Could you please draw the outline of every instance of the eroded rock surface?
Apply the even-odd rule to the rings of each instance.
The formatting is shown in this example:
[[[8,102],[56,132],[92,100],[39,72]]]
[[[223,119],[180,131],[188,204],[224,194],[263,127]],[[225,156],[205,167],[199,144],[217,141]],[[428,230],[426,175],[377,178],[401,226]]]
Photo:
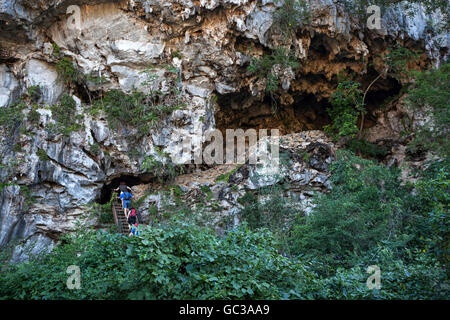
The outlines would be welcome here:
[[[442,19],[438,14],[429,18],[420,7],[414,16],[407,16],[400,5],[384,14],[381,30],[368,30],[361,19],[345,10],[343,6],[331,0],[311,0],[311,23],[297,29],[293,37],[287,39],[276,26],[275,12],[280,5],[270,0],[170,0],[166,1],[60,0],[37,1],[21,0],[0,0],[0,107],[9,106],[34,85],[40,88],[37,123],[26,123],[27,134],[13,128],[2,128],[0,147],[2,162],[0,174],[5,185],[0,194],[0,246],[17,239],[38,240],[40,247],[48,247],[62,233],[74,230],[76,221],[90,210],[89,205],[102,197],[102,188],[124,175],[140,179],[147,174],[142,189],[152,178],[141,168],[145,157],[161,158],[161,154],[175,155],[183,135],[195,136],[197,130],[237,128],[278,128],[285,136],[281,146],[290,156],[291,166],[285,170],[281,179],[289,181],[300,203],[307,203],[311,190],[324,191],[331,186],[328,181],[329,167],[335,145],[321,133],[304,134],[300,131],[320,129],[330,122],[325,109],[329,106],[328,99],[337,86],[337,76],[343,69],[357,73],[357,80],[367,86],[385,68],[377,59],[397,42],[411,49],[422,49],[423,53],[413,67],[420,68],[443,61],[448,55],[448,34],[437,34],[426,21]],[[126,92],[147,90],[145,71],[152,64],[157,77],[150,85],[156,89],[166,90],[172,83],[168,79],[174,73],[181,78],[176,85],[181,91],[185,104],[154,126],[148,135],[138,139],[136,129],[124,123],[118,128],[111,128],[104,114],[93,115],[86,111],[91,103],[83,93],[85,89],[68,86],[55,69],[60,55],[71,59],[81,73],[104,77],[105,83],[88,82],[87,89],[99,95],[107,90],[118,89]],[[221,207],[217,216],[238,212],[240,207],[237,201],[242,192],[260,187],[261,183],[251,180],[258,168],[245,165],[232,175],[228,183],[216,183],[215,179],[204,180],[211,168],[196,167],[199,181],[193,176],[183,176],[179,183],[194,200],[200,184],[208,186]],[[370,112],[366,125],[374,142],[390,139],[397,140],[398,123],[404,113],[394,102],[387,111],[379,111],[380,99],[400,93],[402,83],[389,77],[384,77],[373,86],[368,102]],[[265,83],[248,71],[249,61],[281,46],[290,48],[301,63],[298,69],[275,67],[281,86],[277,92],[279,116],[275,118],[273,101],[266,95]],[[67,136],[48,130],[55,121],[49,105],[56,104],[64,93],[72,95],[77,103],[77,114],[82,118],[83,128]],[[65,14],[70,5],[80,6],[80,29],[73,28],[73,15]],[[148,215],[149,206],[161,200],[161,195],[149,195],[141,207],[144,216]],[[307,163],[301,159],[304,152],[311,156]],[[32,111],[29,107],[23,111],[25,115]],[[442,38],[441,46],[434,46]]]

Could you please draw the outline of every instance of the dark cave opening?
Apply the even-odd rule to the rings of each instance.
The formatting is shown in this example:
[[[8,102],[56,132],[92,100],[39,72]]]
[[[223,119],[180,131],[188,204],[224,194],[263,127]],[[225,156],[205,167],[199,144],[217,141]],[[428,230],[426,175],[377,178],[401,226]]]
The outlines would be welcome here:
[[[216,127],[225,136],[226,129],[279,129],[282,135],[309,130],[323,130],[324,126],[331,124],[331,119],[326,109],[333,107],[327,98],[318,99],[315,95],[302,92],[289,92],[290,101],[282,106],[280,99],[275,100],[276,110],[274,111],[274,101],[267,94],[262,101],[253,96],[245,90],[240,92],[221,95],[216,92],[218,108],[215,115]],[[378,109],[399,95],[403,86],[396,79],[388,77],[387,79],[379,79],[370,89],[366,97],[366,103],[367,115],[365,119],[364,127],[369,128],[375,125],[377,120],[373,113]],[[360,80],[364,89],[379,75],[372,69],[366,77]],[[361,119],[357,119],[359,127]]]
[[[369,128],[375,125],[377,120],[374,114],[375,111],[380,109],[386,107],[388,103],[392,101],[399,96],[403,87],[400,82],[393,78],[389,77],[386,79],[381,79],[376,82],[371,88],[368,92],[366,98],[365,103],[367,114],[364,125],[365,128]],[[372,74],[371,79],[376,78],[377,74]],[[368,84],[363,87],[365,88],[369,85]],[[359,120],[358,125],[359,127]]]
[[[121,175],[121,176],[114,178],[108,183],[103,186],[101,190],[100,196],[96,202],[100,204],[104,204],[108,203],[111,197],[113,190],[119,187],[121,181],[125,182],[127,186],[131,187],[138,185],[147,184],[151,183],[154,179],[154,177],[150,175],[141,175],[137,176],[129,175]]]
[[[329,125],[331,123],[331,119],[327,111],[328,108],[331,108],[331,103],[326,99],[319,100],[312,94],[306,94],[304,95],[298,95],[294,97],[294,102],[293,107],[295,116],[298,121],[303,124],[304,130],[321,130],[325,125]]]
[[[387,99],[397,96],[401,92],[402,86],[398,81],[392,78],[388,78],[378,83],[380,84],[375,83],[371,89],[367,94],[366,99],[366,105],[373,107],[377,107]]]
[[[314,95],[298,93],[292,95],[293,100],[292,103],[286,106],[282,106],[279,100],[273,101],[271,97],[267,96],[261,101],[253,97],[247,92],[240,92],[222,95],[217,94],[218,109],[215,116],[216,126],[224,135],[226,129],[279,129],[281,134],[286,134],[308,130],[320,130],[331,121],[326,108],[332,107],[326,98],[318,101]]]

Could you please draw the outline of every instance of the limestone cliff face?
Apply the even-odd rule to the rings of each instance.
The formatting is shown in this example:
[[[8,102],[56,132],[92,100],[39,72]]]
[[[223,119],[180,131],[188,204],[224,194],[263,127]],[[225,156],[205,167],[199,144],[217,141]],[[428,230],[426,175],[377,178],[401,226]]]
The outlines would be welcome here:
[[[2,159],[1,177],[6,185],[0,194],[0,247],[16,239],[37,240],[41,247],[49,247],[60,234],[74,229],[76,221],[89,209],[89,204],[102,198],[102,189],[121,176],[135,177],[143,185],[152,181],[153,177],[142,170],[141,166],[145,156],[161,157],[161,150],[172,156],[185,130],[194,136],[196,129],[259,128],[278,128],[285,134],[322,128],[329,121],[326,114],[327,100],[336,87],[339,72],[346,69],[356,72],[358,79],[367,86],[384,68],[378,58],[396,43],[424,51],[415,66],[421,68],[440,63],[448,54],[447,34],[436,34],[427,22],[429,18],[420,7],[414,16],[407,16],[400,6],[388,10],[383,16],[381,30],[366,29],[364,21],[348,12],[336,0],[310,0],[311,22],[296,30],[294,37],[286,38],[275,24],[274,12],[282,5],[270,0],[134,0],[124,1],[102,0],[0,0],[0,107],[6,107],[18,99],[32,86],[40,86],[38,123],[26,123],[27,135],[19,130],[2,129],[0,148]],[[81,73],[105,77],[105,83],[87,82],[88,91],[98,94],[114,88],[129,92],[134,87],[143,91],[142,83],[146,80],[144,71],[152,64],[158,77],[151,85],[164,91],[173,83],[165,65],[172,66],[181,77],[179,83],[185,104],[157,124],[148,135],[137,139],[136,128],[124,124],[119,128],[110,128],[104,114],[92,115],[85,111],[91,101],[82,91],[66,85],[56,70],[56,48],[73,61]],[[370,114],[366,124],[372,141],[398,138],[400,130],[397,125],[402,114],[401,99],[391,104],[386,112],[379,112],[379,100],[399,93],[402,83],[384,76],[374,87],[369,103]],[[301,62],[299,69],[276,69],[282,86],[277,94],[281,109],[279,118],[273,116],[270,99],[266,98],[264,82],[247,71],[250,60],[281,46],[290,48]],[[77,103],[77,112],[82,118],[83,128],[66,136],[47,129],[54,120],[51,110],[44,106],[56,104],[64,93],[71,94]],[[291,180],[327,189],[327,168],[318,164],[331,161],[332,156],[332,152],[309,165],[298,159],[298,172],[285,173]],[[226,186],[217,187],[210,181],[216,195],[228,201],[222,212],[235,212],[239,207],[233,194]],[[65,13],[70,5],[80,6],[80,29],[71,27],[72,16]],[[251,167],[244,178],[241,191],[254,185],[246,180],[255,172]],[[333,149],[331,142],[321,137],[323,144]],[[158,202],[152,198],[143,204],[143,212],[151,201]],[[299,188],[297,193],[302,200],[306,197]],[[46,159],[38,156],[41,149],[46,153]],[[90,146],[95,144],[100,147],[95,153]],[[185,183],[187,189],[200,185]],[[312,134],[304,148],[310,146]],[[314,155],[315,147],[310,147],[309,152]],[[35,200],[31,203],[26,202],[30,196]],[[433,19],[443,19],[437,15]]]

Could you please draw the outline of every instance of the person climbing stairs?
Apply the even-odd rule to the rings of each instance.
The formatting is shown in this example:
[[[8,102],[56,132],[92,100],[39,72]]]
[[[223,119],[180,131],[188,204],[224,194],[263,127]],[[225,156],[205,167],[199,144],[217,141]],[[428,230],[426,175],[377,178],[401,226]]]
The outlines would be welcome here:
[[[112,211],[114,216],[114,220],[118,228],[118,232],[122,234],[128,234],[129,232],[127,217],[126,218],[124,210],[120,202],[116,201],[113,201],[112,206]]]

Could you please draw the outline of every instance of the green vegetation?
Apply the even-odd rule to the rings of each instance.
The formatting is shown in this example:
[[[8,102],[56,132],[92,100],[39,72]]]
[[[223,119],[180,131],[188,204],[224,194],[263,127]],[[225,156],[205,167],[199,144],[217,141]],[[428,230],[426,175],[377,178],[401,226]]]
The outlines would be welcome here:
[[[105,78],[82,73],[69,58],[65,57],[61,57],[56,64],[56,69],[58,73],[62,78],[66,85],[78,87],[81,87],[87,95],[91,104],[93,103],[93,98],[87,84],[91,82],[95,84],[101,84],[106,82]]]
[[[448,161],[435,162],[424,172],[418,173],[419,182],[415,185],[402,185],[399,169],[386,167],[375,162],[358,158],[348,151],[339,151],[337,160],[332,165],[332,176],[333,188],[329,193],[315,196],[312,212],[306,216],[294,208],[290,201],[282,197],[281,190],[266,192],[271,197],[265,197],[258,191],[259,195],[247,194],[241,201],[245,206],[242,215],[252,229],[257,230],[262,227],[268,228],[276,235],[283,250],[293,257],[301,257],[303,263],[310,264],[320,284],[319,297],[349,299],[431,299],[448,297],[449,240],[448,206],[449,202],[449,182]],[[382,271],[382,290],[368,290],[365,285],[368,275],[364,270],[370,265],[378,265]]]
[[[180,186],[176,185],[171,185],[173,186],[169,186],[170,193],[174,196],[176,197],[180,197],[183,196],[184,192],[182,190]]]
[[[283,253],[289,253],[291,249],[289,243],[289,235],[292,231],[292,222],[298,214],[298,210],[295,206],[295,204],[283,195],[283,189],[279,186],[270,186],[265,188],[260,189],[257,194],[248,192],[238,201],[244,206],[241,215],[252,229],[267,228],[271,230],[280,245],[280,251]]]
[[[24,116],[23,111],[28,107],[21,99],[14,104],[10,106],[3,107],[0,113],[0,126],[6,131],[7,135],[11,136],[15,130],[20,128],[23,124]]]
[[[112,204],[115,199],[114,198],[114,194],[112,194],[110,199],[107,203],[103,204],[94,203],[91,208],[91,212],[94,217],[97,217],[99,222],[105,224],[110,224],[114,223],[114,217],[112,211]]]
[[[409,221],[411,213],[406,203],[411,201],[408,188],[400,186],[399,175],[399,170],[387,168],[374,162],[357,158],[346,152],[340,152],[338,160],[333,163],[332,172],[333,188],[331,192],[316,199],[316,206],[310,216],[300,217],[298,223],[295,227],[293,247],[298,254],[308,252],[311,256],[320,257],[330,268],[329,272],[338,267],[351,267],[353,258],[360,256],[382,240],[390,238],[393,242],[398,236],[401,241],[401,234],[405,221]]]
[[[277,0],[276,2],[277,6],[281,4],[281,7],[275,11],[274,18],[274,22],[273,26],[278,26],[286,38],[294,36],[297,28],[309,24],[310,20],[310,9],[308,3],[304,0]]]
[[[39,123],[40,117],[40,113],[37,111],[38,105],[33,105],[33,106],[27,116],[27,120],[35,126],[37,126]]]
[[[380,73],[367,87],[364,91],[361,88],[361,84],[354,80],[355,75],[349,75],[342,73],[338,75],[338,85],[336,91],[331,95],[330,100],[332,107],[327,110],[332,120],[332,124],[324,127],[324,130],[336,139],[340,137],[349,137],[354,138],[358,132],[358,138],[353,140],[350,150],[358,150],[359,154],[369,150],[369,153],[377,153],[375,149],[370,147],[367,142],[363,140],[363,133],[366,110],[366,98],[368,93],[374,84],[383,76],[389,75],[395,78],[399,81],[403,79],[410,80],[413,74],[409,69],[409,64],[417,62],[419,58],[420,54],[397,44],[389,50],[387,54],[377,58],[382,60],[385,65],[385,73]],[[358,118],[360,115],[360,128],[357,127]]]
[[[449,217],[450,187],[448,131],[449,115],[449,65],[423,72],[409,72],[408,65],[417,58],[417,54],[397,45],[385,57],[387,74],[398,79],[410,78],[411,83],[406,105],[432,119],[415,132],[415,139],[410,146],[411,151],[431,151],[441,159],[427,162],[425,168],[416,172],[410,182],[402,181],[400,168],[389,167],[372,160],[362,159],[356,155],[372,158],[384,157],[388,151],[361,138],[365,109],[365,96],[380,75],[364,91],[354,78],[342,78],[330,100],[332,107],[328,112],[334,122],[325,129],[335,137],[348,137],[346,150],[339,150],[331,167],[331,188],[326,194],[314,193],[307,211],[294,196],[285,183],[246,192],[238,201],[243,206],[238,215],[242,224],[238,227],[233,225],[234,212],[225,217],[217,214],[221,209],[209,186],[200,186],[200,198],[195,207],[187,203],[192,195],[185,196],[180,186],[168,185],[161,207],[151,206],[150,215],[154,221],[150,227],[141,230],[140,236],[130,238],[113,232],[96,231],[85,228],[64,237],[51,253],[43,253],[27,262],[13,264],[8,262],[10,250],[0,251],[0,299],[448,299],[450,295],[450,221]],[[112,127],[117,128],[124,122],[137,128],[139,136],[145,136],[167,114],[183,104],[179,90],[173,83],[169,91],[161,92],[154,71],[150,67],[144,93],[134,90],[130,93],[113,90],[107,92],[91,109],[92,113],[103,111]],[[266,79],[266,88],[273,98],[280,85],[275,72],[276,67],[297,68],[299,63],[286,49],[278,49],[266,56],[252,61],[249,71],[261,79]],[[81,128],[82,116],[76,115],[76,103],[70,95],[64,95],[58,105],[50,107],[56,121],[55,130],[66,135]],[[171,163],[167,154],[158,148],[155,155],[146,155],[141,164],[142,171],[153,174],[163,183],[182,172],[182,168]],[[27,102],[38,101],[38,86],[29,89],[26,97],[14,105],[3,109],[0,118],[1,127],[13,133],[22,127]],[[63,58],[58,61],[59,72],[67,82],[80,84],[89,78],[79,74],[69,59]],[[286,0],[277,15],[284,18],[282,28],[294,26],[300,21],[294,9],[303,2]],[[15,186],[14,177],[20,158],[0,164],[2,174],[0,187]],[[81,290],[70,290],[66,287],[69,265],[79,265],[82,275]],[[94,204],[90,209],[102,224],[112,224],[111,200],[104,205]],[[370,290],[367,286],[367,266],[377,265],[381,271],[381,289]],[[19,185],[26,211],[34,201],[29,187]],[[26,116],[30,123],[37,124],[40,117],[35,104]],[[178,81],[178,70],[166,65],[166,70],[173,81]],[[217,177],[216,182],[227,182],[236,169]],[[50,159],[42,148],[35,152],[42,162]],[[88,148],[93,155],[100,152],[100,147],[95,143]],[[21,144],[13,140],[9,147],[19,152]],[[298,152],[308,163],[311,156],[305,151]],[[144,202],[144,197],[132,203],[138,206]],[[362,120],[359,129],[356,122],[361,114]],[[142,156],[133,150],[132,155],[138,158]],[[56,57],[62,56],[55,46]]]
[[[151,155],[145,156],[143,161],[141,165],[141,169],[145,172],[154,174],[161,183],[165,179],[171,180],[177,176],[183,173],[183,167],[180,165],[173,164],[168,154],[157,148],[158,158]]]
[[[89,151],[93,154],[97,156],[100,154],[100,148],[98,144],[94,142],[93,144],[89,144]]]
[[[31,191],[29,187],[25,185],[20,185],[20,194],[24,199],[24,201],[22,209],[24,211],[28,211],[31,205],[36,202],[36,200],[32,195]]]
[[[39,158],[39,160],[44,162],[49,160],[49,158],[46,152],[42,149],[38,149],[36,152],[36,154]]]
[[[279,82],[278,77],[274,71],[274,67],[278,65],[284,68],[290,68],[295,69],[299,67],[299,63],[296,57],[285,48],[277,48],[269,55],[265,55],[260,58],[253,58],[248,68],[249,72],[256,75],[261,79],[266,79],[266,91],[272,93],[277,90],[279,86]]]
[[[386,156],[387,154],[387,149],[384,147],[380,147],[375,144],[371,143],[364,139],[351,139],[346,145],[347,148],[356,154],[362,155],[362,156],[370,158],[382,158]]]
[[[51,110],[54,118],[56,122],[56,128],[57,132],[69,136],[72,132],[80,130],[83,127],[82,122],[84,116],[76,113],[76,103],[74,99],[68,94],[64,94],[61,99],[59,104],[51,106]]]
[[[105,96],[102,101],[103,105],[103,109],[107,115],[107,119],[112,128],[118,129],[122,123],[128,123],[134,126],[138,131],[140,135],[148,134],[152,126],[156,125],[159,119],[158,115],[151,107],[144,103],[145,96],[143,93],[136,91],[129,95],[118,90],[115,89],[110,91],[106,92]]]
[[[171,57],[174,58],[182,59],[182,54],[178,51],[174,51],[171,53]]]
[[[227,173],[222,174],[220,175],[216,178],[216,182],[224,182],[228,183],[229,180],[231,176],[232,175],[238,171],[241,166],[240,164],[239,166]]]
[[[65,237],[64,244],[57,247],[51,255],[44,255],[32,262],[16,265],[6,264],[0,276],[0,297],[8,299],[193,299],[212,299],[303,298],[308,297],[305,293],[313,284],[311,275],[305,267],[295,261],[279,255],[276,250],[276,244],[269,232],[251,232],[242,227],[227,233],[225,237],[220,238],[206,229],[183,223],[171,222],[170,224],[156,226],[142,231],[142,236],[129,238],[120,235],[103,232],[90,232],[71,237]],[[78,265],[82,271],[82,290],[70,290],[66,288],[67,270],[68,265]]]
[[[58,73],[63,79],[66,84],[79,83],[81,83],[83,79],[83,75],[77,69],[74,64],[69,58],[65,57],[59,60],[56,64],[56,69]]]
[[[415,151],[421,149],[430,150],[448,157],[450,156],[450,138],[449,134],[450,130],[450,94],[449,90],[450,84],[450,64],[447,63],[439,68],[421,72],[413,72],[415,79],[409,91],[407,99],[407,105],[415,111],[420,111],[426,115],[431,116],[431,120],[415,131],[415,139],[410,145],[410,150]]]
[[[103,98],[95,102],[91,110],[91,114],[97,114],[100,109],[106,113],[107,119],[111,127],[117,129],[122,124],[126,123],[131,125],[138,130],[138,138],[149,134],[151,129],[159,124],[163,118],[185,105],[180,90],[175,86],[170,87],[169,91],[164,91],[154,88],[156,83],[159,79],[153,67],[149,67],[144,73],[147,77],[147,80],[143,82],[144,92],[138,91],[135,88],[130,94],[114,89],[106,92]],[[167,67],[167,71],[171,74],[175,74],[177,71]]]
[[[60,47],[55,43],[52,43],[53,52],[53,56],[56,58],[59,58],[62,54]]]
[[[31,102],[36,102],[40,99],[41,95],[41,89],[39,85],[34,85],[29,87],[28,86],[26,94],[28,98],[29,98]]]
[[[353,137],[358,131],[357,122],[359,113],[363,112],[363,106],[362,102],[363,98],[363,93],[360,87],[360,83],[354,81],[349,79],[344,79],[339,83],[336,91],[331,96],[330,100],[332,107],[327,110],[332,120],[332,124],[324,127],[325,131],[336,137],[343,136],[349,136]]]
[[[388,73],[392,75],[399,80],[403,78],[409,78],[410,75],[409,64],[414,63],[418,61],[420,57],[420,52],[411,50],[400,45],[396,44],[391,48],[387,54],[382,57],[388,69]]]
[[[448,299],[449,225],[448,209],[449,201],[449,182],[448,161],[432,162],[425,171],[417,173],[418,182],[414,185],[401,183],[398,169],[389,168],[372,161],[361,159],[346,151],[341,151],[332,166],[333,187],[329,193],[314,197],[315,206],[307,216],[284,195],[282,187],[273,187],[246,194],[241,200],[244,205],[242,226],[230,229],[222,236],[215,234],[211,228],[192,221],[198,218],[198,212],[192,212],[180,202],[164,213],[165,221],[155,221],[152,227],[142,230],[140,236],[133,238],[101,231],[89,231],[65,237],[51,254],[44,254],[29,262],[17,264],[2,263],[4,272],[0,273],[0,297],[6,299],[325,299]],[[67,269],[71,264],[79,266],[82,273],[81,291],[66,289]],[[381,289],[369,290],[365,284],[369,274],[365,271],[370,264],[379,266],[382,276]],[[105,204],[105,210],[110,210],[110,204]]]
[[[204,185],[200,187],[201,191],[206,195],[205,201],[210,201],[212,200],[214,196],[212,191],[211,188],[205,185]]]

